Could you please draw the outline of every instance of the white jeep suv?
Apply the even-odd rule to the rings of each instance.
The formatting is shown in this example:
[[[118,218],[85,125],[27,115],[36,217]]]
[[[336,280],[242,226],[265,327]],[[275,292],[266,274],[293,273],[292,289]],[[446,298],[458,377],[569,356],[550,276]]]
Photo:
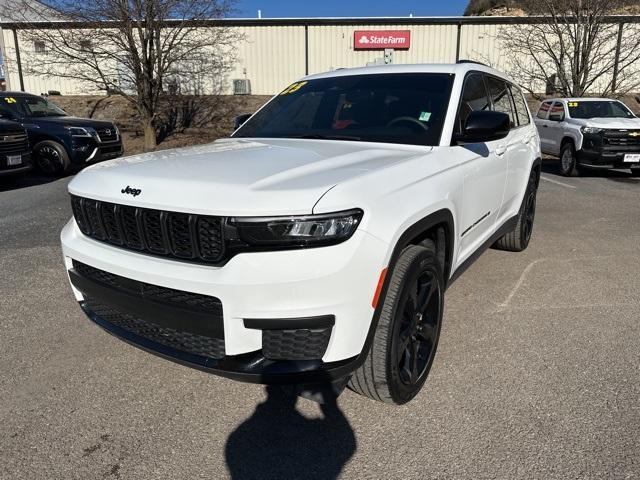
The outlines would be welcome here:
[[[232,137],[207,145],[139,155],[99,164],[84,170],[69,185],[74,217],[64,228],[61,237],[66,265],[75,297],[89,318],[108,332],[136,346],[186,365],[242,381],[304,385],[325,382],[341,384],[376,400],[400,404],[412,399],[423,385],[434,358],[442,321],[444,293],[448,285],[489,245],[516,252],[526,248],[532,233],[541,156],[538,137],[520,89],[498,72],[483,65],[468,62],[451,65],[411,65],[346,69],[307,77],[283,90],[236,130]]]
[[[632,176],[640,176],[640,119],[635,116],[626,105],[616,100],[600,98],[559,98],[545,101],[541,104],[535,120],[539,133],[543,153],[559,157],[561,173],[566,176],[577,176],[583,167],[594,168],[606,168],[631,169]]]

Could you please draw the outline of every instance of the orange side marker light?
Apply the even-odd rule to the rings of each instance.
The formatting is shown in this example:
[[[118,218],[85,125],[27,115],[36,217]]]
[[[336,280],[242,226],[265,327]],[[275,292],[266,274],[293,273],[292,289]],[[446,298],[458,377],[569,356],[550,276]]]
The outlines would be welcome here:
[[[381,272],[372,302],[372,307],[375,309],[377,306],[382,289],[386,276],[388,268],[386,266]]]

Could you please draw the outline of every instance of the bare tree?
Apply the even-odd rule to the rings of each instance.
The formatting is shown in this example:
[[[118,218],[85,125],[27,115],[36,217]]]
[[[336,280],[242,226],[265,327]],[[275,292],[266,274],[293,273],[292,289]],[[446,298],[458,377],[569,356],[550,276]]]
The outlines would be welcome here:
[[[192,94],[215,93],[222,83],[221,79],[230,68],[234,59],[233,45],[239,38],[234,30],[207,22],[224,17],[232,10],[234,0],[91,0],[44,0],[44,4],[57,12],[53,22],[45,23],[28,21],[21,33],[31,40],[43,42],[47,49],[26,67],[27,72],[34,75],[62,77],[92,85],[95,90],[105,90],[110,94],[119,94],[132,103],[139,116],[146,151],[156,147],[158,128],[157,122],[164,97],[179,92]],[[22,2],[21,9],[30,19],[34,17],[33,6],[36,2],[17,0]]]
[[[603,95],[621,95],[640,87],[640,29],[638,23],[621,24],[621,19],[610,16],[630,3],[622,0],[521,0],[520,4],[529,14],[544,17],[535,23],[503,28],[497,36],[502,44],[507,71],[534,95],[547,85],[562,95],[579,97],[596,93]]]

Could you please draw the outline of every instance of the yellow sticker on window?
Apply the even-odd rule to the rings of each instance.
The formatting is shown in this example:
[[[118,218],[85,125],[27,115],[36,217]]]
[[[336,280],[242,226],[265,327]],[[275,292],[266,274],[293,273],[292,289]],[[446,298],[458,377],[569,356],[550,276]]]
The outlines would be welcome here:
[[[298,82],[291,85],[284,90],[282,91],[280,95],[285,95],[293,93],[299,90],[305,85],[309,82],[305,81],[303,82]]]
[[[8,103],[10,104],[17,103],[17,100],[15,98],[11,97],[5,97],[4,100]]]
[[[578,102],[568,102],[568,106],[571,107],[578,107]]]

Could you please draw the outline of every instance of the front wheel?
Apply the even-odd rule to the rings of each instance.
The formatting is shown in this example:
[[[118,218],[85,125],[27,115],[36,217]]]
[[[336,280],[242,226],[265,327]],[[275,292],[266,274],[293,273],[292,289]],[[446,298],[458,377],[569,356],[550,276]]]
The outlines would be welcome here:
[[[444,286],[443,272],[434,245],[430,241],[425,245],[413,245],[405,248],[393,269],[385,298],[380,300],[384,302],[372,344],[364,363],[352,376],[348,385],[350,389],[369,398],[391,404],[403,404],[411,400],[420,390],[425,382],[434,359],[439,337],[443,314]]]
[[[67,152],[63,145],[53,141],[47,140],[36,144],[33,149],[33,154],[35,158],[35,162],[42,173],[52,176],[67,174],[70,168],[70,160]]]

